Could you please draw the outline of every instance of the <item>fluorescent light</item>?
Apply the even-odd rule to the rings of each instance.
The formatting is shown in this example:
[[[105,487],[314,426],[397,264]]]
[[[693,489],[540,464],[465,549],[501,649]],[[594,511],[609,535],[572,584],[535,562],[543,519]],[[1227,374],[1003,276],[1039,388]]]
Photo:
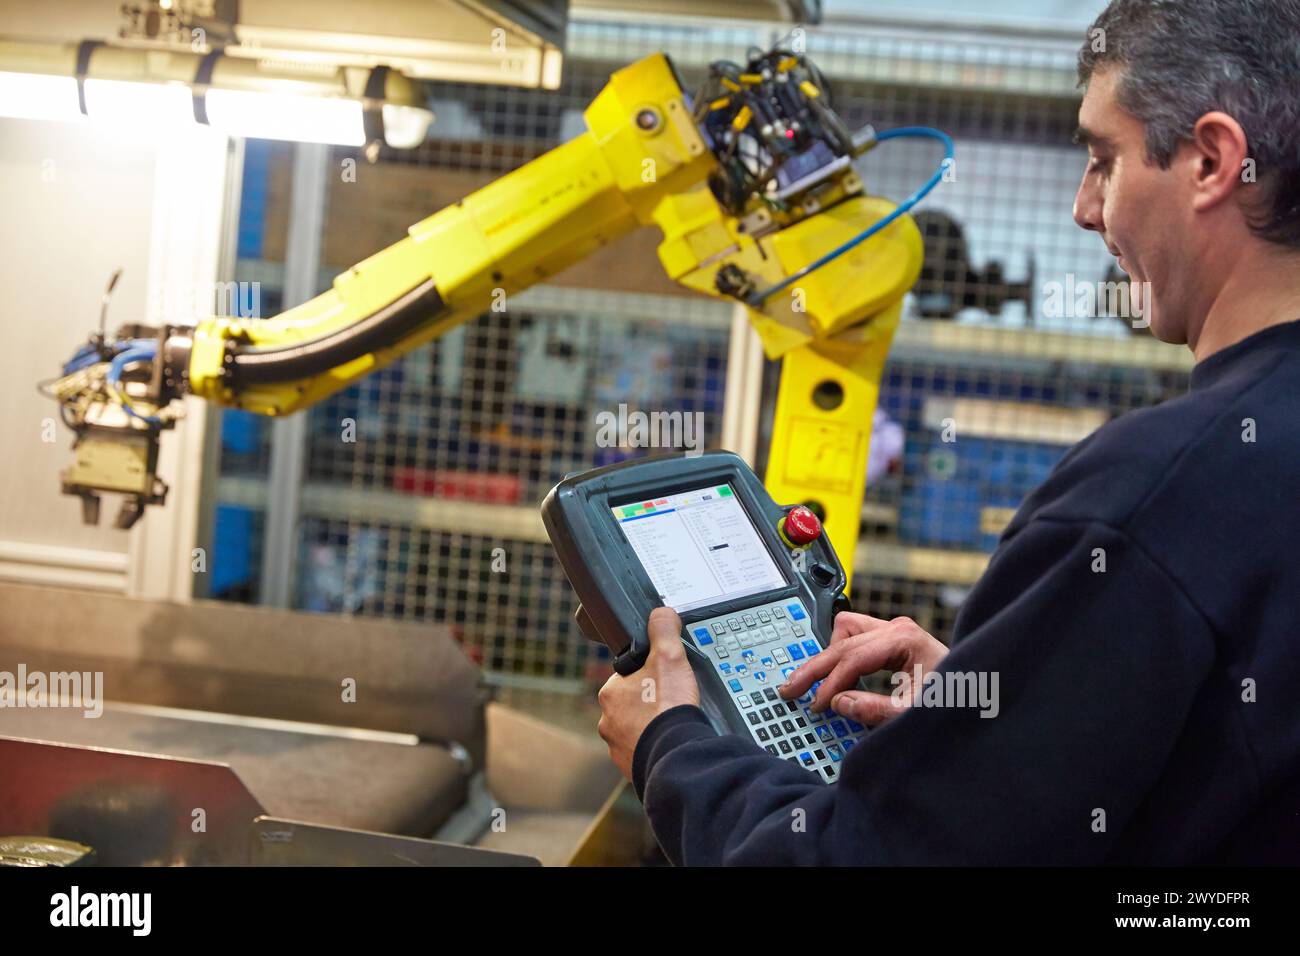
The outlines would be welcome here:
[[[192,94],[187,85],[107,80],[90,78],[85,81],[85,94],[88,116],[92,122],[132,132],[143,130],[167,132],[194,125]]]
[[[169,131],[183,125],[194,126],[192,97],[188,87],[182,85],[95,79],[85,80],[85,96],[88,117],[95,123],[135,132],[143,130]],[[0,72],[0,115],[18,118],[72,121],[85,121],[79,106],[76,81],[74,77],[37,74]]]
[[[69,120],[81,118],[76,81],[73,77],[23,73],[0,72],[0,116],[28,119],[55,120]]]
[[[359,100],[338,98],[265,93],[209,88],[204,99],[210,125],[232,136],[359,146],[366,145],[362,107]]]
[[[195,129],[194,93],[181,68],[150,72],[144,59],[131,70],[126,51],[112,49],[111,80],[92,75],[84,80],[86,115],[81,113],[76,78],[65,74],[0,71],[0,116],[28,119],[91,122],[100,128],[123,131],[126,135],[185,133]],[[273,91],[280,78],[251,77],[241,62],[235,64],[223,84],[221,68],[217,72],[216,85],[201,87],[209,127],[229,136],[323,143],[359,147],[367,145],[362,100],[348,95],[343,79],[315,84],[323,88],[323,96],[303,92],[304,82],[293,84],[294,92],[265,92],[257,84],[268,83]],[[403,78],[394,101],[382,102],[384,138],[393,148],[410,149],[423,143],[435,116],[423,104],[419,89]],[[45,58],[57,68],[57,58]]]

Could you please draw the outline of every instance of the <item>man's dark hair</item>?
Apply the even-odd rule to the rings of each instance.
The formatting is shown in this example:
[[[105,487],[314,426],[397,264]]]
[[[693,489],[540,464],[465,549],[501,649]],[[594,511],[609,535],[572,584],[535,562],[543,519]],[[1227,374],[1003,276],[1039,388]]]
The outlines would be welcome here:
[[[1300,0],[1113,0],[1094,22],[1077,57],[1080,86],[1088,83],[1096,70],[1119,66],[1118,104],[1145,125],[1148,159],[1167,169],[1179,144],[1190,141],[1197,119],[1216,109],[1234,117],[1245,132],[1261,196],[1251,209],[1249,224],[1257,236],[1300,249]]]

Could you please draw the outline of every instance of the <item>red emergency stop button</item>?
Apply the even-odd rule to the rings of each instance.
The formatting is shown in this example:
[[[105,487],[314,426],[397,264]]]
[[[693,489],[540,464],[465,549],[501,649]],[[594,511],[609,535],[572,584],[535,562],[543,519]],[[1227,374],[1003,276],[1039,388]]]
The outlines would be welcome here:
[[[780,522],[778,529],[785,541],[793,548],[806,547],[819,537],[822,531],[821,523],[814,512],[803,505],[792,508]]]

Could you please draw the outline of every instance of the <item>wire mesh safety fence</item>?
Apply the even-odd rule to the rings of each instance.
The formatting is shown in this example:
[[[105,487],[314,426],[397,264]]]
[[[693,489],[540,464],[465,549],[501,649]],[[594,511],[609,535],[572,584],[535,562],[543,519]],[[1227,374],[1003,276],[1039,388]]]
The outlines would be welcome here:
[[[1188,365],[1178,350],[1151,341],[1101,242],[1072,222],[1071,205],[1084,154],[1069,143],[1078,105],[1070,44],[1019,37],[809,28],[794,36],[829,77],[834,106],[851,127],[926,124],[947,130],[959,143],[953,173],[918,211],[927,256],[883,379],[859,552],[853,556],[855,604],[877,616],[909,615],[943,639],[1015,507],[1071,444],[1111,417],[1185,391]],[[597,415],[659,410],[699,416],[705,448],[721,441],[729,339],[728,307],[687,295],[664,278],[654,254],[655,237],[646,229],[375,374],[309,410],[294,598],[300,608],[447,623],[489,674],[577,689],[596,680],[604,657],[572,623],[573,598],[541,530],[536,507],[547,489],[566,473],[640,453],[623,442],[598,441]],[[660,49],[669,53],[689,90],[714,58],[742,59],[750,45],[767,46],[790,28],[577,21],[570,25],[563,86],[555,91],[441,82],[432,91],[437,118],[429,141],[413,152],[384,151],[378,164],[366,167],[355,150],[335,150],[332,161],[359,160],[354,182],[332,176],[322,246],[322,280],[401,238],[406,226],[582,131],[581,113],[618,67]],[[265,499],[269,434],[265,421],[235,414],[225,417],[218,535],[236,526],[228,551],[248,556],[218,596],[256,601],[260,527],[259,506]],[[277,263],[283,262],[288,150],[252,143],[244,192],[260,197],[264,233],[241,244],[240,274],[263,277],[263,302],[274,301]],[[939,159],[933,145],[890,142],[857,161],[868,190],[899,201],[922,182]],[[769,362],[763,400],[770,419],[778,366]]]

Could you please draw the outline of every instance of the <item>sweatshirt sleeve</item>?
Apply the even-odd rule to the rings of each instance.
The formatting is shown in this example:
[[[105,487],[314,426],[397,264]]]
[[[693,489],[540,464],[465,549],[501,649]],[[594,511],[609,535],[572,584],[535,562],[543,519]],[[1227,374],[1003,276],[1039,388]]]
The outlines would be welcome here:
[[[979,616],[926,686],[937,706],[916,706],[871,732],[846,758],[837,784],[821,784],[809,772],[736,735],[718,736],[697,707],[679,707],[662,714],[645,730],[634,752],[633,783],[667,858],[678,865],[1085,864],[1102,863],[1165,765],[1214,656],[1214,633],[1180,587],[1126,533],[1102,524],[1038,518],[1002,544],[967,603]]]

